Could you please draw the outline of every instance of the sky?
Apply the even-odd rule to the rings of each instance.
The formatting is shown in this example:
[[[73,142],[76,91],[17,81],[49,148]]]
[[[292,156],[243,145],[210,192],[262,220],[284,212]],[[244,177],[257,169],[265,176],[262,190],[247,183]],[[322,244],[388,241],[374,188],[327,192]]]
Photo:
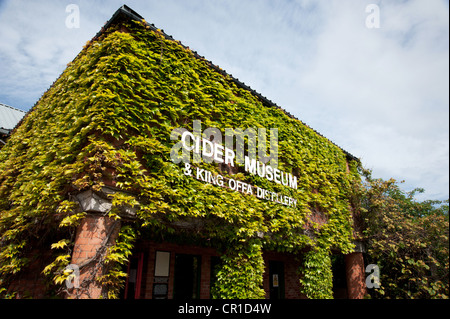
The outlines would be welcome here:
[[[426,190],[415,198],[419,200],[429,199],[444,200],[449,198],[449,1],[437,0],[326,0],[163,0],[80,1],[48,0],[0,0],[0,102],[27,111],[31,108],[81,50],[84,44],[93,37],[120,6],[126,4],[148,21],[183,43],[292,114],[348,152],[360,159],[364,167],[372,170],[373,177],[403,181],[401,188],[407,191],[420,187]]]

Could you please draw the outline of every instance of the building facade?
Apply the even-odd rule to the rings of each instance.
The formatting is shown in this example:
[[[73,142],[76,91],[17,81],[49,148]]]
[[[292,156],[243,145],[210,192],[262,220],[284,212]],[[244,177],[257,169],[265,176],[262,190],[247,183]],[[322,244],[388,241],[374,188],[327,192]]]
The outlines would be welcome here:
[[[9,106],[0,102],[0,148],[7,143],[5,142],[9,136],[14,128],[26,114],[26,112]]]
[[[130,8],[122,6],[72,62],[28,114],[0,153],[1,242],[0,263],[1,285],[10,296],[43,298],[55,295],[70,298],[182,299],[237,298],[362,298],[365,294],[363,261],[351,203],[352,184],[358,181],[358,159],[346,152],[278,106],[145,20]]]

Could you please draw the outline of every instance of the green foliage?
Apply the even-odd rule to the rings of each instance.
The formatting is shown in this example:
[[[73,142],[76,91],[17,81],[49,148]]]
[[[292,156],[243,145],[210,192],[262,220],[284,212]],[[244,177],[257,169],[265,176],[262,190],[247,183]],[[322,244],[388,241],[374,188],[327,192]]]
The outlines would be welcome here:
[[[120,289],[123,288],[124,280],[127,276],[127,273],[123,271],[124,267],[128,262],[128,258],[132,253],[137,234],[134,228],[130,225],[123,226],[119,233],[118,238],[114,246],[110,247],[105,259],[105,263],[107,266],[107,270],[104,275],[97,279],[102,285],[107,292],[107,299],[116,299],[119,297]]]
[[[212,290],[213,298],[238,299],[264,299],[265,293],[262,287],[263,281],[264,266],[261,247],[261,245],[253,240],[248,243],[236,243],[231,250],[230,248],[226,253],[221,256],[222,263],[217,275],[217,280]]]
[[[114,195],[111,217],[121,219],[120,207],[132,207],[136,209],[137,220],[122,231],[117,243],[105,259],[111,270],[100,279],[111,291],[110,297],[116,297],[118,289],[123,283],[124,275],[120,267],[128,258],[137,229],[150,229],[155,232],[175,233],[175,222],[198,220],[203,229],[194,235],[206,242],[211,239],[229,247],[225,254],[214,297],[260,298],[264,295],[261,286],[263,269],[262,248],[295,253],[305,247],[320,247],[316,258],[309,254],[304,285],[309,297],[328,297],[331,283],[329,253],[332,248],[348,253],[352,248],[352,222],[349,204],[352,181],[359,177],[353,164],[348,174],[345,152],[299,121],[288,116],[279,108],[266,106],[254,95],[235,84],[232,78],[212,69],[208,61],[197,57],[188,49],[139,23],[127,24],[128,34],[111,29],[86,47],[38,102],[0,152],[0,277],[14,276],[27,261],[23,249],[37,239],[44,241],[55,230],[59,235],[54,248],[70,249],[75,228],[86,214],[78,211],[72,195],[87,189],[100,190],[107,182],[127,192]],[[290,208],[198,181],[183,175],[181,166],[170,161],[170,150],[174,143],[169,136],[174,128],[183,127],[191,131],[193,120],[201,119],[203,127],[218,127],[223,133],[226,128],[277,128],[279,140],[279,169],[298,176],[298,190],[287,189],[259,177],[238,172],[235,178],[297,199],[297,208]],[[327,224],[313,228],[313,236],[304,232],[313,208],[326,214]],[[46,269],[58,273],[66,260],[60,260]],[[200,163],[201,168],[219,172],[216,165]],[[313,285],[323,285],[319,293],[312,293]],[[257,234],[264,234],[256,244]],[[315,276],[314,269],[321,271]]]
[[[427,201],[419,202],[414,199],[415,193],[424,191],[420,189],[407,193],[401,190],[397,182],[392,179],[387,181],[372,178],[370,171],[364,171],[365,182],[360,189],[361,207],[359,208],[364,218],[364,233],[368,246],[367,262],[377,264],[380,269],[381,285],[380,289],[370,289],[369,292],[373,298],[449,298],[449,237],[448,200],[444,202],[436,201]]]
[[[66,266],[70,264],[71,255],[69,254],[60,254],[60,255],[56,257],[54,261],[45,267],[42,273],[46,275],[54,275],[53,280],[55,284],[60,285],[67,279],[70,274],[70,273],[64,271]],[[53,248],[57,248],[53,245],[52,249]]]
[[[302,291],[308,298],[315,299],[333,299],[332,282],[332,270],[330,253],[327,249],[316,248],[303,255],[304,260],[300,271],[301,277],[300,282],[302,287]]]

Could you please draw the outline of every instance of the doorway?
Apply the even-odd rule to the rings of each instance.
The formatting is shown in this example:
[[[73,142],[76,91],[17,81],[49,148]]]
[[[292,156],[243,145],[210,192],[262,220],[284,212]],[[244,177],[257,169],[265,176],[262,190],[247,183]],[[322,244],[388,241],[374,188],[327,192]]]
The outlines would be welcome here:
[[[176,254],[175,259],[174,282],[174,286],[173,295],[174,299],[200,299],[200,285],[201,263],[201,256],[197,255]]]
[[[139,299],[140,297],[141,289],[142,275],[144,255],[143,253],[139,253],[139,254],[132,256],[128,264],[127,274],[128,274],[126,282],[124,291],[122,291],[120,297],[123,299]]]
[[[270,299],[285,299],[285,294],[284,263],[280,261],[269,261],[269,275],[270,295]]]

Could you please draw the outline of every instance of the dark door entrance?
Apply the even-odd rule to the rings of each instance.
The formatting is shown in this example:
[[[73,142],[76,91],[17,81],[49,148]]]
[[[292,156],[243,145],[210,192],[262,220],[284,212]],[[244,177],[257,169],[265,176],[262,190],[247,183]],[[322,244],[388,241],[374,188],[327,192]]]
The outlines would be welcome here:
[[[270,295],[270,299],[284,299],[285,295],[285,291],[284,268],[284,263],[279,261],[269,261],[269,273]]]
[[[126,299],[139,299],[140,297],[142,274],[144,255],[143,253],[140,253],[132,257],[131,256],[128,266],[128,271],[127,269],[128,276],[126,281],[125,290],[121,292],[121,298]]]
[[[181,254],[177,254],[175,257],[174,284],[174,299],[199,299],[200,293],[200,282],[201,260],[201,256]]]
[[[336,254],[331,256],[332,263],[333,279],[333,295],[334,299],[348,299],[347,290],[346,273],[344,255],[340,254]]]

